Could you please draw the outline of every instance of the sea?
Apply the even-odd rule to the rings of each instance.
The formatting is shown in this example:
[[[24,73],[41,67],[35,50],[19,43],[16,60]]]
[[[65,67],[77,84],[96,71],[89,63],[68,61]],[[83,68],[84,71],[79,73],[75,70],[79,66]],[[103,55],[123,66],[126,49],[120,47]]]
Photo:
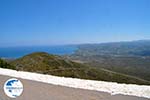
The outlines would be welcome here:
[[[59,45],[55,46],[26,46],[22,47],[24,46],[20,47],[4,47],[2,48],[1,46],[0,51],[0,58],[18,58],[34,52],[46,52],[50,54],[63,55],[68,55],[72,54],[77,50],[77,46],[73,45],[64,45],[58,46]]]

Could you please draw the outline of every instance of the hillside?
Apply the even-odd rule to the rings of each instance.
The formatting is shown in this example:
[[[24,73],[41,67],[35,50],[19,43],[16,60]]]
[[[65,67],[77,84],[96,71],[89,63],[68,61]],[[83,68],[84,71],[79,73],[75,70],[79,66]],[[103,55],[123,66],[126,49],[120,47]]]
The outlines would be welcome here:
[[[35,72],[45,74],[47,74],[59,76],[72,77],[76,78],[89,79],[95,80],[110,81],[122,83],[127,83],[144,84],[150,84],[150,82],[143,80],[139,78],[134,77],[122,74],[117,73],[115,72],[109,71],[105,69],[100,68],[96,68],[82,64],[78,63],[65,59],[62,57],[56,55],[52,55],[42,52],[36,52],[38,53],[34,53],[27,55],[12,62],[11,61],[11,65],[15,66],[17,71],[18,70],[24,71]]]
[[[77,50],[75,54],[71,55],[70,58],[74,60],[78,60],[87,64],[98,68],[102,68],[113,71],[125,74],[134,76],[139,77],[143,79],[148,80],[150,81],[150,41],[146,40],[145,41],[140,40],[142,41],[123,42],[106,43],[98,44],[90,44],[80,45],[78,50]]]
[[[0,68],[5,68],[12,69],[16,69],[16,67],[11,65],[5,61],[1,59],[0,60]]]

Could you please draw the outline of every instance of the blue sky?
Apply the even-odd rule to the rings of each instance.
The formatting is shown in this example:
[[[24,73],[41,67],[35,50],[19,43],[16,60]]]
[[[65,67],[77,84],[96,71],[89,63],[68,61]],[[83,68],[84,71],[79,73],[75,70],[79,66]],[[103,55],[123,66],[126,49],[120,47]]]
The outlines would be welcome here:
[[[0,0],[0,47],[7,46],[13,46],[36,45],[47,45],[70,44],[91,43],[96,43],[118,41],[138,40],[145,39],[150,39],[150,0]]]

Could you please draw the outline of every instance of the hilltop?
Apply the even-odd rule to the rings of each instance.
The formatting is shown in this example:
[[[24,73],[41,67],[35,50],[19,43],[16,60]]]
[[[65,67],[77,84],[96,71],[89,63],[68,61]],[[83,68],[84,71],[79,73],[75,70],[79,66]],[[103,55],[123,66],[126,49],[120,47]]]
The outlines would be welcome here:
[[[150,84],[150,82],[145,80],[127,75],[122,74],[114,72],[104,69],[100,68],[96,68],[92,66],[90,66],[72,61],[72,60],[65,59],[62,57],[57,55],[53,55],[43,52],[37,52],[25,56],[16,60],[12,61],[10,64],[13,66],[15,66],[15,69],[19,71],[26,71],[39,73],[52,75],[68,77],[78,78],[85,79],[98,80],[115,82],[124,83],[145,84]]]

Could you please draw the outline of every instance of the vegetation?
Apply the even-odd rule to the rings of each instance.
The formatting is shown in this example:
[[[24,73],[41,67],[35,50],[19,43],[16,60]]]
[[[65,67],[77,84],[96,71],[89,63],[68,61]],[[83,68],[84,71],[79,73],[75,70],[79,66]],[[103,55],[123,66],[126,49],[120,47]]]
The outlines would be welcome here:
[[[0,60],[0,68],[5,68],[12,69],[16,69],[15,66],[13,66],[9,64],[5,61],[1,59]]]
[[[12,62],[10,63],[14,66],[16,66],[16,70],[20,70],[24,71],[35,72],[45,74],[55,75],[60,76],[70,77],[77,78],[88,79],[97,80],[110,81],[122,83],[127,83],[144,84],[150,84],[150,82],[142,79],[126,75],[114,72],[109,71],[105,69],[100,68],[96,68],[83,64],[72,61],[56,55],[52,55],[42,52],[37,52],[39,53],[35,53],[27,55]]]
[[[135,76],[146,80],[150,81],[150,41],[146,40],[148,41],[142,41],[124,42],[110,43],[96,44],[92,44],[80,45],[78,50],[77,50],[75,54],[71,55],[69,59],[82,61],[83,62],[91,66],[93,66],[97,68],[102,68],[116,72],[123,73],[123,74]]]
[[[69,56],[67,55],[65,56],[51,55],[44,52],[39,52],[30,54],[16,60],[12,60],[8,62],[4,61],[5,60],[0,59],[0,67],[2,68],[6,68],[24,71],[35,72],[39,73],[46,74],[61,76],[77,78],[90,79],[95,80],[110,81],[122,83],[146,84],[150,84],[150,41],[135,41],[133,42],[125,42],[111,43],[95,44],[91,44],[79,45],[79,49],[73,54]]]

